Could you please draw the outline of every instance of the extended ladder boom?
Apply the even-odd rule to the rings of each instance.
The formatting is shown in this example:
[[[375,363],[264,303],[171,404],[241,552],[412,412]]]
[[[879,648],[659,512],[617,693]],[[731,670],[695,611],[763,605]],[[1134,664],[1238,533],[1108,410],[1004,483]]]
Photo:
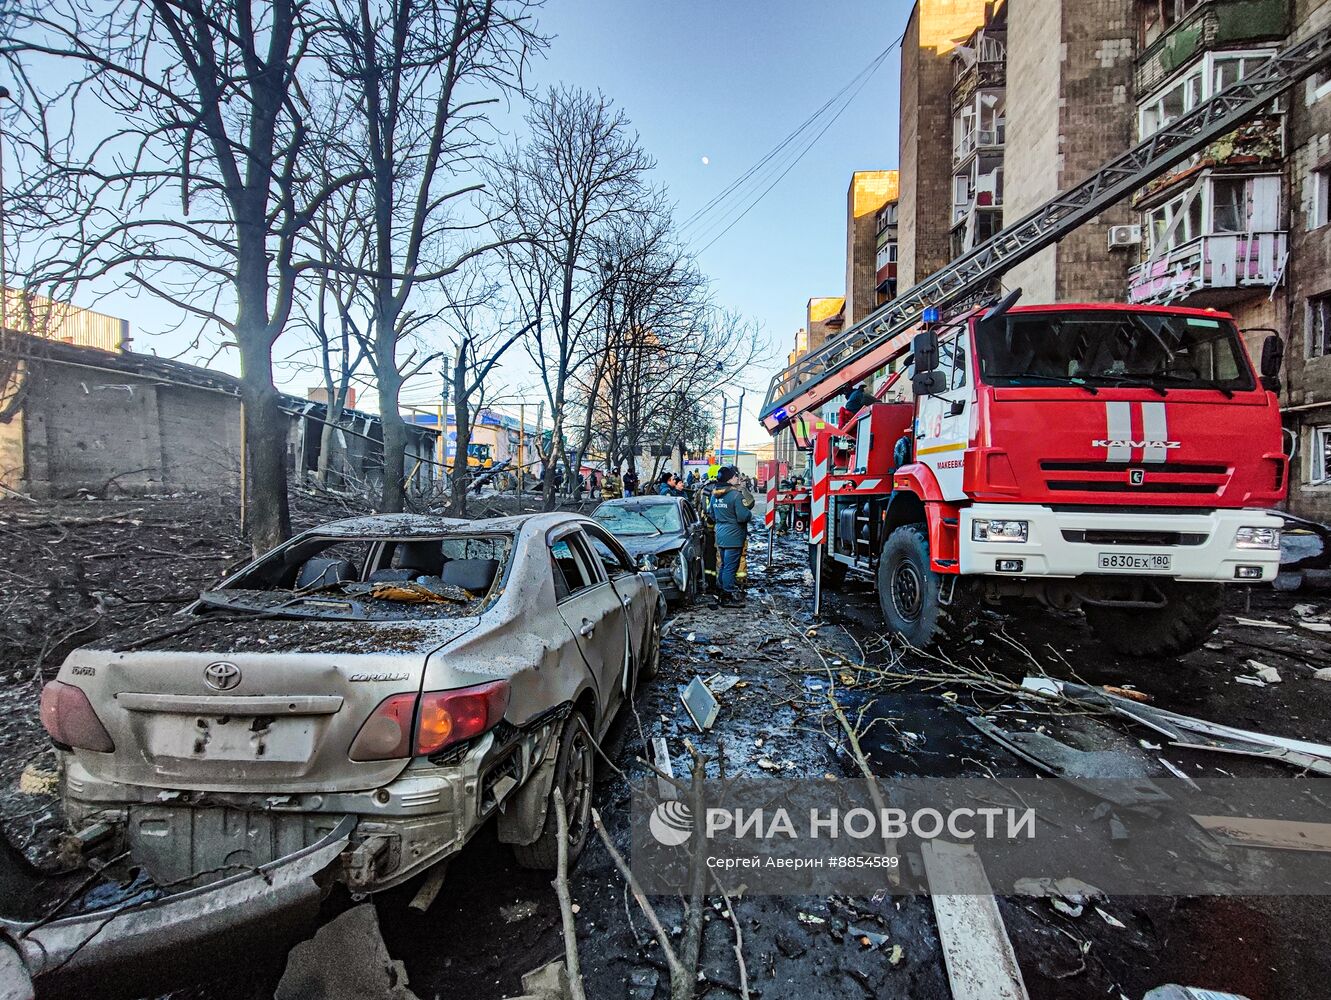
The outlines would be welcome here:
[[[1051,245],[1197,151],[1234,130],[1310,74],[1331,63],[1331,28],[1326,28],[1276,54],[1235,83],[1106,164],[1087,180],[1058,196],[871,313],[866,318],[772,378],[762,412],[763,424],[774,434],[796,417],[822,406],[860,380],[905,353],[910,340],[904,334],[921,321],[927,308],[942,308],[967,295],[982,290],[986,283]]]

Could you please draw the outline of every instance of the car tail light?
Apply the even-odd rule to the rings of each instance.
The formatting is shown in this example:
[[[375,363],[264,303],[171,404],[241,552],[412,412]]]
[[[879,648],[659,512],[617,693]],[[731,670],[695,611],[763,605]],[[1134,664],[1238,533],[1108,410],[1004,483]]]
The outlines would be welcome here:
[[[349,750],[349,758],[356,761],[386,760],[428,755],[486,732],[502,718],[508,703],[510,690],[508,682],[498,681],[467,688],[426,693],[419,696],[413,693],[392,695],[381,702],[362,726]]]
[[[497,681],[468,688],[447,691],[429,692],[422,695],[417,726],[415,753],[419,755],[433,754],[448,746],[477,736],[489,730],[502,719],[509,700],[510,688],[506,681]]]
[[[352,761],[372,761],[411,757],[414,715],[418,696],[414,693],[404,693],[390,696],[382,701],[362,726],[350,747],[349,756]]]
[[[80,687],[53,680],[43,688],[40,705],[41,722],[54,741],[65,746],[106,753],[114,751],[114,744],[95,712],[86,694]]]

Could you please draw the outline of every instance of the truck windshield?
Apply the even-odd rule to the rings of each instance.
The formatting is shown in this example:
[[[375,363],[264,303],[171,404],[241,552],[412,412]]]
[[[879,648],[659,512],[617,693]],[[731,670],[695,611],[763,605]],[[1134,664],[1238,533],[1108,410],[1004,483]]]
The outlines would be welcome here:
[[[1255,384],[1233,324],[1226,320],[1161,313],[1121,311],[1076,311],[1066,312],[1011,313],[978,325],[977,344],[982,379],[992,386],[1011,386],[1065,384],[1116,386],[1144,386],[1163,391],[1176,388],[1212,388],[1227,392],[1251,390]]]

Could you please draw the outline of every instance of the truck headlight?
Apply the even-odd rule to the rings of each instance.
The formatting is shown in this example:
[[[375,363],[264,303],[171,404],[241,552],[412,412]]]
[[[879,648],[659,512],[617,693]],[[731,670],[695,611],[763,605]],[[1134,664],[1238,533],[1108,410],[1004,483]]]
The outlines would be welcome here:
[[[974,541],[997,542],[1014,542],[1025,543],[1028,538],[1029,521],[1018,520],[975,519],[972,523],[972,537]]]
[[[1277,528],[1245,526],[1237,529],[1234,543],[1235,547],[1253,549],[1279,549],[1281,540],[1281,529]]]

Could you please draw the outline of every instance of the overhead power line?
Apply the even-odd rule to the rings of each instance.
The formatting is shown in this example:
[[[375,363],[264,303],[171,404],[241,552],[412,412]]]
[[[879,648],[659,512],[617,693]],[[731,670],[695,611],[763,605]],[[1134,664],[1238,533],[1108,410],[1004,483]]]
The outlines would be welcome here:
[[[692,246],[706,240],[699,252],[711,246],[753,209],[803,158],[842,115],[893,51],[900,47],[904,33],[875,56],[861,70],[774,147],[681,225],[681,232],[695,231],[689,242]]]

